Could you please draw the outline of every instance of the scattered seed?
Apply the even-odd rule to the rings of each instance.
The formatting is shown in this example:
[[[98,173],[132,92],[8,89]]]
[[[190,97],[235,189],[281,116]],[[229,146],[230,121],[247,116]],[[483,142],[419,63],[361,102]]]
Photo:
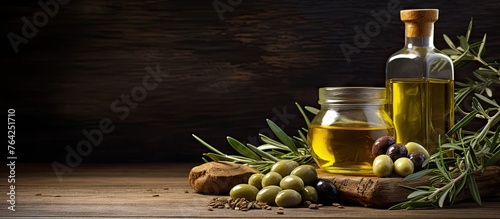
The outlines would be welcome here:
[[[278,210],[284,210],[284,208],[283,207],[279,207]]]
[[[35,196],[42,196],[42,194],[40,193],[36,193]]]
[[[267,210],[272,210],[272,207],[271,206],[267,206],[266,209]]]
[[[152,189],[148,189],[145,191],[154,191]]]
[[[52,197],[62,197],[59,195],[55,195]]]
[[[311,204],[307,207],[310,209],[318,209],[318,205],[316,204]]]
[[[249,202],[247,206],[247,208],[251,209],[254,208],[255,204],[255,201],[251,202]]]
[[[212,206],[208,206],[207,209],[209,211],[213,211],[214,210]]]
[[[159,195],[158,194],[154,194],[154,195],[151,196],[153,197],[159,197]]]
[[[223,208],[235,210],[246,211],[253,209],[270,209],[272,208],[265,203],[266,202],[253,201],[249,201],[244,198],[240,198],[234,199],[226,197],[214,197],[207,206],[207,207],[218,208]]]
[[[188,190],[184,190],[184,193],[189,193],[189,191]]]
[[[338,208],[343,209],[345,207],[343,206],[338,206]]]
[[[318,207],[323,207],[323,204],[317,204]]]
[[[332,203],[332,206],[337,207],[341,205],[338,203]]]
[[[162,190],[169,190],[169,188],[167,187]]]
[[[284,214],[284,211],[277,211],[277,214]]]

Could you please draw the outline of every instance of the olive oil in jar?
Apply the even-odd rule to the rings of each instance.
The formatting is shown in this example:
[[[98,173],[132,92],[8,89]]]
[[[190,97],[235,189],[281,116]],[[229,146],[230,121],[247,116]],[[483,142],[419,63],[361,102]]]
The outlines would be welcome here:
[[[420,78],[422,79],[391,79],[387,81],[388,95],[388,112],[392,117],[395,128],[398,135],[397,141],[402,143],[409,142],[418,142],[426,146],[430,153],[436,152],[438,145],[438,139],[440,135],[442,141],[446,133],[453,125],[454,112],[453,107],[454,84],[452,80],[432,79]]]
[[[371,149],[372,145],[377,138],[387,135],[393,135],[393,127],[382,126],[372,127],[331,126],[311,125],[308,134],[309,144],[311,147],[311,153],[315,161],[320,167],[328,172],[334,173],[354,175],[373,175],[372,166],[374,157],[371,153]]]
[[[325,87],[319,89],[319,103],[322,107],[310,123],[308,131],[308,144],[313,158],[320,168],[330,173],[349,175],[374,175],[372,168],[372,163],[374,158],[371,152],[372,145],[376,139],[382,136],[389,135],[397,137],[394,132],[394,126],[389,116],[384,109],[387,102],[386,97],[386,89],[374,87]]]

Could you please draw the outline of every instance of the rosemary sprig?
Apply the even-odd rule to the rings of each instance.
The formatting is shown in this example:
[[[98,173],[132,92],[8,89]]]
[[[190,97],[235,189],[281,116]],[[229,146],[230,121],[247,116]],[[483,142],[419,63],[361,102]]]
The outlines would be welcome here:
[[[194,138],[211,151],[212,152],[204,153],[203,155],[215,161],[229,161],[244,164],[254,168],[263,173],[268,172],[273,164],[279,160],[283,159],[294,160],[301,164],[307,164],[312,162],[312,158],[307,144],[307,140],[303,132],[303,131],[307,132],[307,129],[298,130],[299,137],[287,135],[282,129],[271,120],[267,119],[266,122],[272,131],[279,140],[275,140],[263,134],[259,134],[260,139],[265,143],[259,146],[255,146],[250,144],[244,144],[237,140],[229,136],[227,138],[228,143],[241,155],[229,155],[224,153],[207,143],[197,136],[193,134]],[[302,108],[298,103],[295,103],[300,112],[304,118],[305,122],[309,127],[309,119]],[[204,157],[203,157],[202,158],[205,162],[209,161]],[[307,106],[305,110],[310,110]]]
[[[493,93],[491,87],[495,84],[500,84],[500,66],[499,62],[488,63],[483,58],[485,51],[486,33],[480,42],[469,43],[472,27],[472,18],[465,36],[458,36],[460,45],[456,46],[448,36],[443,36],[450,49],[441,50],[452,58],[455,67],[463,66],[473,62],[479,62],[482,66],[473,72],[474,79],[468,78],[466,83],[455,82],[456,87],[455,94],[455,110],[465,116],[446,134],[449,142],[445,144],[440,144],[439,151],[431,156],[424,165],[429,168],[408,176],[404,180],[412,180],[427,175],[433,176],[429,179],[433,186],[422,186],[414,188],[403,186],[414,191],[407,196],[408,200],[391,207],[390,209],[411,209],[423,207],[443,207],[445,203],[453,204],[456,197],[464,188],[468,188],[475,202],[482,205],[480,194],[473,174],[480,172],[487,166],[493,165],[500,160],[500,128],[497,124],[500,120],[500,106],[493,97]],[[468,131],[466,126],[475,119],[481,119],[486,121],[484,126],[474,131]],[[472,100],[468,103],[472,110],[468,112],[460,107],[467,98],[472,96]],[[448,158],[442,155],[454,153],[454,156]]]

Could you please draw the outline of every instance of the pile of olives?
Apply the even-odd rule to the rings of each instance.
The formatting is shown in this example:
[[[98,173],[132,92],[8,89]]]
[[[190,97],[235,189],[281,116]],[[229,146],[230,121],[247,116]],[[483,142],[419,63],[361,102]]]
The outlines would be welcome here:
[[[332,201],[336,198],[337,192],[336,188],[330,181],[319,179],[315,167],[308,165],[299,165],[296,161],[288,160],[280,160],[272,166],[270,172],[266,174],[258,173],[252,175],[249,179],[247,184],[239,184],[233,187],[230,191],[230,195],[232,199],[241,198],[251,201],[260,201],[272,206],[289,207],[295,207],[307,201],[317,204],[319,200],[328,201]]]
[[[375,141],[372,147],[372,153],[375,157],[372,167],[374,174],[380,177],[389,176],[393,172],[400,176],[404,177],[422,169],[422,165],[430,156],[427,150],[421,145],[414,142],[410,142],[405,145],[400,144],[396,144],[394,138],[390,136],[382,136]]]

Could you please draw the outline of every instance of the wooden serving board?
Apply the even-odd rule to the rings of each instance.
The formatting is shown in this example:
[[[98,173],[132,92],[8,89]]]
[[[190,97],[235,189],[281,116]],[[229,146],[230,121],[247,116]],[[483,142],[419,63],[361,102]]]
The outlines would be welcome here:
[[[367,207],[380,208],[386,208],[406,200],[411,191],[399,186],[404,185],[414,187],[419,186],[430,185],[429,181],[429,177],[423,177],[419,179],[411,181],[405,181],[400,177],[390,177],[386,178],[359,176],[348,176],[331,174],[322,170],[318,170],[319,178],[330,180],[334,183],[338,190],[340,201],[341,200],[363,205]],[[481,174],[477,174],[475,177],[482,198],[500,195],[500,167],[496,166],[489,166]],[[464,189],[456,198],[456,202],[471,198],[468,189]]]

